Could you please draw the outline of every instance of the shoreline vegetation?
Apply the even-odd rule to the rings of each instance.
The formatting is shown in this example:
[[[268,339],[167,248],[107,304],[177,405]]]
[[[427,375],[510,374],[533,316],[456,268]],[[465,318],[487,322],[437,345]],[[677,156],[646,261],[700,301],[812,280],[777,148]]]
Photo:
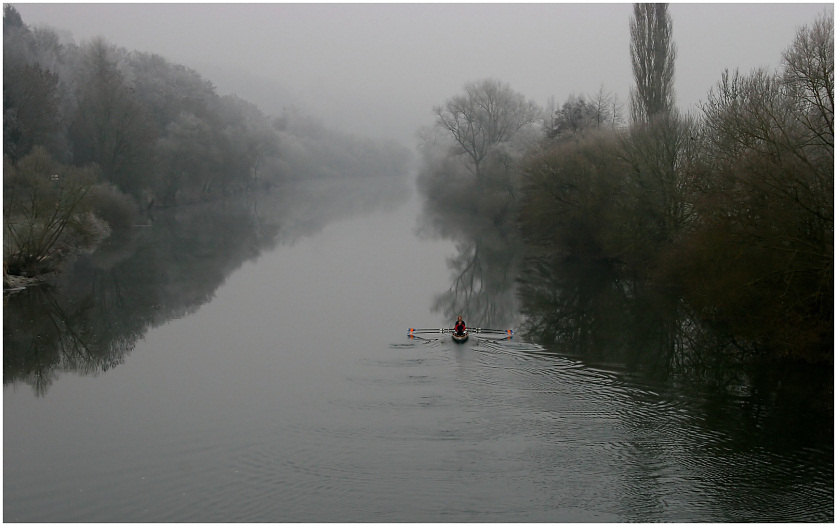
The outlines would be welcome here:
[[[79,43],[62,39],[54,28],[27,26],[13,5],[4,3],[4,292],[48,282],[66,259],[93,248],[110,234],[152,221],[155,211],[196,203],[218,202],[236,195],[279,189],[288,182],[316,179],[328,180],[405,176],[411,151],[394,141],[376,141],[329,129],[323,122],[292,107],[277,116],[266,115],[253,104],[234,95],[219,95],[211,82],[186,66],[175,64],[158,55],[124,49],[99,38]]]
[[[677,323],[691,328],[681,334],[683,342],[714,331],[725,353],[753,361],[833,364],[834,45],[833,15],[829,10],[801,29],[783,54],[780,70],[726,71],[695,114],[681,114],[674,105],[673,80],[676,49],[667,4],[635,4],[631,25],[631,58],[636,82],[626,112],[623,104],[603,88],[593,96],[575,96],[534,116],[533,103],[504,83],[491,79],[465,84],[462,92],[434,109],[436,125],[422,131],[422,163],[417,184],[433,210],[459,209],[495,226],[513,223],[526,244],[555,265],[578,262],[605,267],[615,281],[611,284],[628,300],[652,289],[670,295],[672,308],[683,314]],[[581,298],[571,297],[572,283],[543,292],[542,298],[575,310]],[[566,326],[559,331],[542,331],[541,343],[557,343],[579,332],[579,327]],[[540,324],[545,327],[563,327],[560,318]],[[467,203],[458,202],[458,195],[469,195]]]

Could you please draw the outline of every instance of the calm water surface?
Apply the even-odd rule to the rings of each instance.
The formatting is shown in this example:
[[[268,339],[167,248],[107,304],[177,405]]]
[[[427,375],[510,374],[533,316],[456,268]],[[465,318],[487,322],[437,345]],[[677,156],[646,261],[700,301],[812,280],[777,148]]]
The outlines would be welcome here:
[[[762,398],[758,389],[718,389],[651,380],[631,366],[536,345],[518,337],[508,342],[473,338],[463,346],[441,339],[409,340],[408,326],[444,327],[451,323],[437,306],[450,288],[460,242],[423,235],[417,199],[392,199],[389,206],[373,206],[343,193],[321,206],[345,210],[320,223],[301,210],[275,219],[254,213],[261,230],[279,242],[235,245],[241,257],[230,262],[201,244],[206,260],[163,281],[147,261],[128,268],[129,256],[116,254],[79,268],[99,284],[93,304],[72,307],[81,300],[50,299],[65,316],[37,321],[44,297],[9,297],[5,307],[4,341],[17,355],[4,357],[4,519],[11,522],[284,521],[467,522],[570,521],[833,521],[833,427],[830,404],[799,403],[791,406]],[[60,366],[39,370],[35,333],[61,321]],[[107,359],[72,359],[81,340],[108,349]],[[152,254],[163,241],[152,232],[134,243],[134,254]],[[119,279],[165,283],[164,292],[131,289]],[[227,222],[213,226],[221,239],[242,239]],[[94,325],[111,311],[117,313],[105,328]],[[509,324],[519,320],[512,305],[504,310]],[[100,333],[109,330],[119,336],[102,343]],[[145,297],[143,309],[126,306]]]

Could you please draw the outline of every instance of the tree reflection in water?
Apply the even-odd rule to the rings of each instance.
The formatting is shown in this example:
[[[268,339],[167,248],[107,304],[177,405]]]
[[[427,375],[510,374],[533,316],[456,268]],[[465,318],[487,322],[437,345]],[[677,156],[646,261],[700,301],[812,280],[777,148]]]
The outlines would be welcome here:
[[[216,290],[235,269],[266,251],[321,231],[329,222],[404,202],[408,193],[405,177],[376,178],[366,180],[320,181],[290,184],[270,194],[241,196],[218,203],[195,205],[155,212],[154,223],[111,238],[93,253],[80,258],[64,269],[54,285],[35,287],[4,297],[4,385],[23,383],[30,384],[39,396],[43,396],[61,373],[94,375],[121,364],[147,330],[193,313],[213,298]]]
[[[457,253],[446,261],[451,273],[451,285],[449,290],[436,296],[432,308],[433,313],[440,313],[445,319],[454,320],[461,314],[468,325],[476,327],[506,328],[514,326],[517,320],[516,279],[522,248],[515,228],[506,221],[499,222],[464,208],[451,209],[439,206],[434,201],[426,201],[421,219],[420,234],[430,237],[454,240]]]
[[[621,276],[606,264],[569,260],[556,256],[527,257],[521,265],[519,284],[519,300],[524,321],[520,331],[525,337],[560,355],[577,357],[587,365],[615,371],[629,385],[638,385],[668,397],[689,400],[700,423],[711,433],[721,429],[728,430],[729,447],[745,449],[756,447],[785,453],[791,448],[821,448],[833,441],[833,370],[816,365],[756,363],[748,361],[749,354],[732,340],[698,324],[679,300],[664,291],[649,289],[638,282]]]
[[[711,435],[719,429],[733,430],[729,436],[730,444],[745,449],[757,447],[779,452],[792,448],[820,448],[833,437],[832,414],[833,373],[827,368],[797,364],[778,365],[751,363],[752,352],[731,338],[700,324],[672,291],[655,289],[621,274],[605,262],[571,260],[555,254],[535,254],[521,243],[513,222],[458,208],[447,207],[427,198],[419,229],[423,235],[454,240],[457,253],[447,261],[451,274],[451,289],[438,295],[431,308],[451,320],[461,313],[471,326],[516,326],[521,339],[544,346],[545,352],[578,359],[586,366],[609,370],[640,396],[647,389],[668,398],[688,400],[697,418]],[[792,421],[793,432],[786,427]]]
[[[646,287],[643,283],[620,275],[605,262],[593,262],[567,259],[555,255],[528,257],[521,269],[520,282],[521,309],[526,321],[522,329],[533,341],[599,362],[627,364],[634,369],[656,377],[684,374],[692,376],[700,369],[717,366],[716,359],[731,355],[737,356],[740,351],[731,340],[722,340],[710,332],[701,329],[689,316],[681,302],[672,295]],[[715,349],[712,353],[703,352],[709,348]]]

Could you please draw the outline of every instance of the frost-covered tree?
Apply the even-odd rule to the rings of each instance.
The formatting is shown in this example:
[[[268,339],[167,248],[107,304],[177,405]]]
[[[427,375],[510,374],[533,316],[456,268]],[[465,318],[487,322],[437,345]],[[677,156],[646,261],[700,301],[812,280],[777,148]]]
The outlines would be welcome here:
[[[76,162],[83,163],[93,162],[99,165],[106,180],[126,191],[136,191],[144,186],[143,176],[148,172],[149,160],[154,139],[154,130],[146,112],[137,99],[133,89],[125,81],[124,75],[118,67],[117,57],[119,50],[101,39],[95,39],[87,45],[84,51],[85,66],[77,110],[72,120],[69,131],[74,150]]]

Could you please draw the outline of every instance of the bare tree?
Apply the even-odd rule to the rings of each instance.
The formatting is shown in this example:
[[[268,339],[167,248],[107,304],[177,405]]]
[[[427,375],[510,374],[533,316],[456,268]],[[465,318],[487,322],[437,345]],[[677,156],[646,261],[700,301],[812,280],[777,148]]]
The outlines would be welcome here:
[[[590,97],[590,105],[594,108],[596,117],[596,123],[597,127],[615,130],[624,125],[623,106],[617,95],[605,90],[603,84],[597,93]]]
[[[812,133],[811,139],[833,149],[834,111],[834,26],[833,13],[823,13],[810,27],[806,26],[800,29],[793,44],[783,53],[784,75],[784,83],[792,91],[799,107],[796,114],[802,125]]]
[[[571,95],[560,108],[551,111],[552,119],[547,134],[548,138],[571,137],[582,135],[587,131],[594,129],[609,129],[614,130],[622,126],[623,122],[621,105],[615,95],[604,90],[604,86],[601,86],[598,92],[590,97]]]
[[[542,111],[535,102],[526,100],[522,94],[513,91],[508,84],[492,79],[466,83],[464,93],[451,98],[443,105],[434,107],[433,111],[437,118],[436,125],[449,133],[455,144],[455,153],[465,155],[469,162],[468,168],[478,183],[482,183],[485,175],[484,162],[495,147],[503,143],[509,142],[523,128],[539,123],[542,118]]]
[[[741,339],[753,341],[776,353],[811,360],[833,357],[833,199],[834,191],[833,118],[833,21],[823,16],[810,27],[803,28],[783,56],[784,70],[776,73],[760,69],[746,75],[726,72],[703,106],[705,168],[698,211],[698,227],[680,260],[694,278],[687,289],[688,299],[702,313],[727,325]]]
[[[627,167],[624,191],[628,201],[632,219],[635,223],[633,230],[633,245],[640,249],[635,252],[641,258],[653,254],[661,247],[676,240],[694,218],[691,191],[692,173],[690,167],[696,154],[692,139],[696,134],[697,123],[689,116],[682,117],[677,114],[659,114],[645,126],[634,126],[623,138],[621,156]]]
[[[672,23],[667,4],[636,3],[634,7],[634,16],[630,24],[631,41],[630,48],[631,60],[636,86],[631,91],[631,109],[633,122],[648,122],[657,114],[670,113],[674,106],[674,62],[676,55],[676,49],[672,39]]]

